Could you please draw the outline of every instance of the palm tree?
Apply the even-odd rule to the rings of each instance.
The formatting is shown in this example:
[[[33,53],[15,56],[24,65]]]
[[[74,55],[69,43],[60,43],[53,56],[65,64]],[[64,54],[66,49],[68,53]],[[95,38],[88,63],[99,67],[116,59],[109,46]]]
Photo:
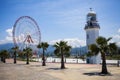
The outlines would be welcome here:
[[[25,52],[23,51],[18,51],[18,57],[22,59],[25,59]],[[24,50],[24,49],[23,48],[23,50]]]
[[[109,38],[107,39],[103,37],[98,37],[96,40],[96,44],[91,44],[89,47],[91,51],[91,53],[96,55],[100,52],[101,53],[102,61],[102,69],[101,73],[104,74],[108,74],[108,72],[106,64],[106,53],[111,53],[116,50],[117,50],[117,47],[115,43],[109,43],[109,41],[113,38]]]
[[[6,58],[10,57],[9,56],[9,54],[7,50],[2,50],[0,53],[1,61],[5,63],[6,63]]]
[[[16,46],[11,49],[14,50],[14,64],[16,64],[16,56],[17,54],[16,53],[18,49],[18,47]]]
[[[27,59],[26,62],[26,64],[29,64],[29,58],[32,57],[32,49],[28,47],[25,49],[23,49],[23,51]]]
[[[37,46],[37,48],[42,48],[43,52],[42,57],[42,66],[46,66],[45,60],[46,62],[45,56],[45,52],[47,49],[49,45],[47,42],[42,42],[43,43],[39,43]]]
[[[61,69],[65,69],[64,58],[65,54],[66,55],[68,56],[71,48],[71,46],[69,46],[68,47],[67,42],[63,41],[58,42],[60,43],[56,42],[57,43],[53,46],[56,48],[54,52],[56,54],[54,55],[61,56]]]

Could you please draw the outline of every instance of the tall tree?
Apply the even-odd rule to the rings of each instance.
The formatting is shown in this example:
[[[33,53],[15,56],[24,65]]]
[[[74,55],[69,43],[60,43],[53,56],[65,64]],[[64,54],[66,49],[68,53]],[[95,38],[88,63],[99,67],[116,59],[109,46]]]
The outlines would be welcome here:
[[[17,53],[16,55],[18,48],[18,46],[16,46],[11,49],[14,50],[14,64],[16,64],[16,57]]]
[[[32,49],[29,47],[25,48],[27,49],[23,49],[23,51],[27,59],[26,62],[26,64],[29,64],[29,58],[32,57]]]
[[[45,56],[45,52],[49,46],[50,45],[46,42],[41,42],[43,43],[39,43],[37,46],[37,48],[42,48],[43,52],[42,57],[42,66],[46,66],[46,61]]]
[[[6,63],[6,58],[10,57],[9,56],[9,54],[7,50],[2,50],[0,53],[1,61],[5,63]]]
[[[102,69],[101,73],[104,74],[108,74],[108,72],[106,62],[106,55],[107,53],[111,53],[116,50],[117,50],[117,47],[115,43],[109,43],[109,41],[113,38],[109,38],[107,39],[103,37],[98,37],[96,40],[96,44],[91,44],[89,47],[91,51],[91,53],[96,55],[100,52],[101,53],[102,61]]]
[[[57,49],[54,50],[55,55],[60,56],[61,56],[61,69],[65,69],[64,58],[66,54],[67,57],[70,53],[69,54],[71,47],[72,46],[68,46],[67,43],[68,42],[62,41],[58,42],[55,42],[57,43],[53,46]]]

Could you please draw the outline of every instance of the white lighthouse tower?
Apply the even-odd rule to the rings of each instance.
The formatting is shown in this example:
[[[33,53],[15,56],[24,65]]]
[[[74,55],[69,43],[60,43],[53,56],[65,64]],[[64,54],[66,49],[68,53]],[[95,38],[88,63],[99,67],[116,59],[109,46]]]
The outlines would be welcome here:
[[[85,28],[86,34],[86,41],[87,47],[91,44],[96,44],[96,39],[97,39],[99,35],[99,31],[100,27],[97,21],[96,13],[90,8],[90,11],[87,15],[87,20],[84,30]],[[99,64],[101,60],[101,58],[100,53],[99,55],[90,57],[87,58],[87,63],[94,64]],[[88,50],[89,52],[89,49]]]

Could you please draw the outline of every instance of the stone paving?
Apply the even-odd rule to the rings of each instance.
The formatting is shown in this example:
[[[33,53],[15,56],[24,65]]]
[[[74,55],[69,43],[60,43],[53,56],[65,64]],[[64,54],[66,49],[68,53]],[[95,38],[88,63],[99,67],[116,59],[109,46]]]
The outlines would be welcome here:
[[[7,63],[5,64],[0,62],[0,80],[61,80],[59,79],[54,77],[42,72],[43,71],[38,71],[31,68],[30,69],[30,65],[19,64],[15,64]]]
[[[11,59],[10,59],[5,62],[7,63],[4,63],[0,62],[0,80],[120,80],[120,67],[118,67],[115,65],[108,65],[108,70],[111,74],[112,75],[102,76],[98,75],[98,74],[101,70],[101,65],[85,64],[65,64],[65,65],[67,69],[65,69],[61,70],[60,67],[60,63],[47,63],[47,66],[42,67],[40,62],[30,62],[30,64],[28,65],[26,65],[26,62],[21,61],[17,61],[17,64],[13,64],[13,60]]]

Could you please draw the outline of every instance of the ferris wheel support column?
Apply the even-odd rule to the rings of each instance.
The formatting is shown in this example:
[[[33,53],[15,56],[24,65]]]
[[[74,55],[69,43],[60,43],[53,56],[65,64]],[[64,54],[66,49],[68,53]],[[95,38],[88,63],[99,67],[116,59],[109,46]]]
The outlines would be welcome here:
[[[16,50],[14,53],[14,64],[16,64]]]

